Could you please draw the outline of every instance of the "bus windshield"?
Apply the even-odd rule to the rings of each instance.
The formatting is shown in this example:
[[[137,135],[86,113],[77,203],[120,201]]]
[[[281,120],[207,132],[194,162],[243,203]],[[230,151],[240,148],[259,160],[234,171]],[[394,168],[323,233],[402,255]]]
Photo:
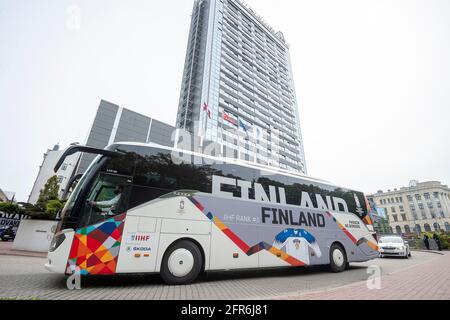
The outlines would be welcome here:
[[[86,181],[88,176],[94,171],[103,156],[98,155],[89,166],[86,171],[76,185],[74,189],[68,199],[61,213],[61,222],[63,223],[58,226],[58,230],[66,229],[72,227],[70,221],[73,219],[71,219],[73,208]]]

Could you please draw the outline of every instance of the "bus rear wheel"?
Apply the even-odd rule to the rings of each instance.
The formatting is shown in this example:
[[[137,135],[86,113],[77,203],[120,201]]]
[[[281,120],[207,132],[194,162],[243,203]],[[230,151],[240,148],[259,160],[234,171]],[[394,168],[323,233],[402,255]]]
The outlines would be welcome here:
[[[330,264],[329,266],[331,271],[336,273],[344,271],[347,267],[348,263],[345,251],[341,245],[337,243],[335,243],[331,246],[330,251]]]
[[[171,246],[165,253],[162,261],[161,270],[161,277],[165,283],[172,285],[188,284],[194,282],[201,272],[203,260],[199,247],[191,241],[187,240],[182,240]]]

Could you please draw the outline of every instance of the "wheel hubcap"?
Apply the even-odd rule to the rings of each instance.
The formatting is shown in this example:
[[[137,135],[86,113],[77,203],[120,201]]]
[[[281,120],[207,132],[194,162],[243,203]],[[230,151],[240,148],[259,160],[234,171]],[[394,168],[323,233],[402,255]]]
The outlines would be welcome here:
[[[336,249],[333,252],[332,256],[333,258],[333,262],[334,262],[336,266],[341,267],[344,263],[344,256],[342,252],[340,250]]]
[[[189,250],[185,249],[177,249],[170,254],[168,261],[168,268],[170,272],[173,276],[180,277],[185,276],[190,273],[194,265],[194,258],[192,254]]]

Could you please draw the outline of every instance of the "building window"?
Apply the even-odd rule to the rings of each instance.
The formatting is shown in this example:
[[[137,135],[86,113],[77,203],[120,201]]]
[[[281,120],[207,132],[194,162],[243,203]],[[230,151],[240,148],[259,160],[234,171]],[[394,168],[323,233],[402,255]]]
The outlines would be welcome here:
[[[450,223],[449,222],[445,222],[445,227],[446,231],[450,231]]]
[[[433,208],[433,204],[430,202],[427,203],[428,208],[432,209]]]
[[[411,195],[407,195],[407,199],[410,203],[411,202],[413,201],[413,197]]]
[[[401,228],[398,224],[396,227],[396,232],[397,234],[401,234],[402,232]]]
[[[440,202],[438,200],[437,204],[437,208],[442,208],[442,206]]]
[[[399,206],[400,212],[404,212],[404,208],[403,205],[401,205]]]
[[[421,195],[419,194],[415,194],[415,197],[417,200],[421,200]]]
[[[425,211],[423,210],[421,210],[422,219],[427,219],[427,216]]]
[[[410,204],[410,207],[411,211],[415,211],[416,209],[414,204]]]
[[[445,216],[444,211],[440,211],[440,214],[441,218],[445,218]]]
[[[401,216],[403,221],[406,221],[407,219],[405,214],[402,214]]]
[[[394,213],[396,212],[396,208],[395,207],[391,207],[391,212]]]
[[[436,231],[440,231],[440,225],[438,223],[434,223],[433,226],[434,230]]]
[[[411,231],[409,225],[405,225],[404,227],[405,231],[405,233],[411,233]]]
[[[431,228],[429,224],[427,223],[425,223],[424,226],[425,232],[431,232]]]
[[[424,207],[423,203],[418,203],[419,209],[422,209],[420,210],[424,209]]]
[[[415,228],[415,232],[421,233],[422,232],[421,227],[419,224],[416,224]]]
[[[440,198],[439,197],[439,192],[433,192],[433,197],[436,199]]]
[[[430,200],[430,194],[428,193],[424,193],[424,198],[428,200],[429,198]]]
[[[392,215],[392,216],[394,220],[394,222],[398,222],[398,216],[396,214]]]
[[[418,217],[416,212],[414,212],[412,213],[413,217],[414,220],[418,220]]]

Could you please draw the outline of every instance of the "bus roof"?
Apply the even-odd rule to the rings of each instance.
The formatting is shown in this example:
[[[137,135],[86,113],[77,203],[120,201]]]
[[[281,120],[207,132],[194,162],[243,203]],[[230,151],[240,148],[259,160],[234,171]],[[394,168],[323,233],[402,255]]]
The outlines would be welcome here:
[[[150,142],[149,143],[129,142],[115,142],[104,149],[113,149],[114,146],[123,145],[135,146],[162,149],[170,151],[174,151],[182,153],[185,153],[204,158],[207,158],[212,160],[216,160],[232,164],[236,164],[254,169],[260,169],[269,172],[277,174],[282,174],[288,176],[300,178],[302,179],[325,184],[337,187],[340,187],[328,181],[321,179],[305,175],[299,173],[278,168],[269,167],[269,166],[234,158],[218,157],[204,154],[196,152],[189,150],[165,146]],[[344,189],[352,190],[357,191],[357,190],[341,187]]]

